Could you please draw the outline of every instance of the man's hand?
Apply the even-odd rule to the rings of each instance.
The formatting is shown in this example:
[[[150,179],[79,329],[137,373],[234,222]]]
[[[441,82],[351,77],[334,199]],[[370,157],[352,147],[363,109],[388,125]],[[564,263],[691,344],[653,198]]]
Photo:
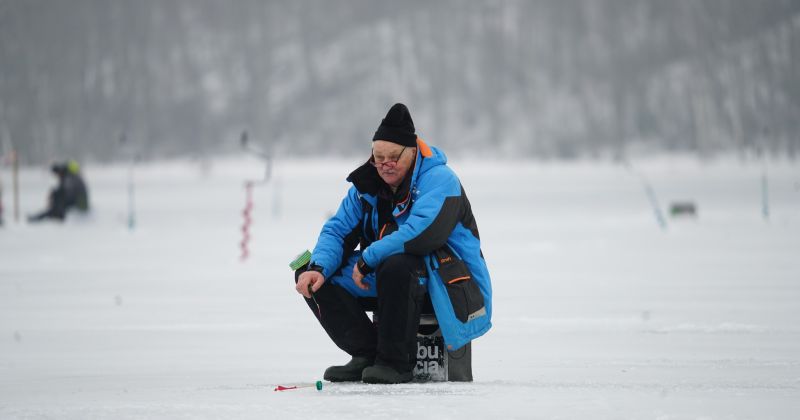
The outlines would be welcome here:
[[[320,272],[311,270],[304,272],[300,275],[296,284],[296,291],[300,294],[309,299],[312,297],[308,287],[311,286],[311,291],[316,292],[323,284],[325,280],[324,276]]]
[[[353,270],[352,277],[357,287],[358,287],[363,290],[369,290],[370,287],[369,284],[363,282],[364,275],[362,274],[358,268],[358,263],[356,263],[353,268]]]

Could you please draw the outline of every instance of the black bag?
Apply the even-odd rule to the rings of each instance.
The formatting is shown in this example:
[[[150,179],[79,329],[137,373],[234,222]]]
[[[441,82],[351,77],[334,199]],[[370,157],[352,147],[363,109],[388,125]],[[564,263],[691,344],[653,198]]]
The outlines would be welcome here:
[[[445,285],[456,316],[460,321],[465,323],[472,319],[485,314],[485,309],[483,296],[468,267],[452,250],[446,245],[433,253],[438,265],[437,272]]]

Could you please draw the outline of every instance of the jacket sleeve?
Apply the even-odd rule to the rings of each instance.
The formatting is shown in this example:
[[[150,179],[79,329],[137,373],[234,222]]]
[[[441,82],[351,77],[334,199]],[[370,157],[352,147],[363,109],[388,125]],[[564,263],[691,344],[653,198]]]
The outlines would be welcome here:
[[[407,220],[394,232],[373,243],[364,250],[361,259],[367,267],[363,272],[376,268],[383,260],[392,255],[400,253],[407,253],[415,255],[425,255],[443,246],[463,214],[463,196],[460,182],[453,172],[445,166],[434,168],[417,184],[418,195],[413,203]]]
[[[323,226],[316,245],[312,253],[311,264],[322,267],[322,274],[328,279],[341,265],[345,255],[353,250],[360,240],[360,226],[363,215],[362,206],[358,192],[355,187],[351,187],[347,195],[342,201],[335,215],[330,218]]]

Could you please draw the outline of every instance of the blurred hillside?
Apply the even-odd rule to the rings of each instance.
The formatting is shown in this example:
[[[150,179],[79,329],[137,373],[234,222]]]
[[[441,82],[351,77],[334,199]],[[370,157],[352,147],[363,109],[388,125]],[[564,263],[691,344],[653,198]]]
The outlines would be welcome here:
[[[297,155],[347,154],[367,150],[371,136],[388,107],[399,100],[409,105],[421,136],[453,153],[463,152],[539,157],[620,156],[633,152],[686,151],[704,155],[727,151],[795,156],[800,150],[800,4],[794,0],[707,0],[431,1],[311,0],[286,1],[138,0],[0,0],[0,141],[3,151],[15,146],[25,162],[43,162],[61,155],[101,161],[123,157],[122,136],[144,157],[213,154],[237,149],[238,134],[245,129],[262,142],[272,141],[279,152]]]

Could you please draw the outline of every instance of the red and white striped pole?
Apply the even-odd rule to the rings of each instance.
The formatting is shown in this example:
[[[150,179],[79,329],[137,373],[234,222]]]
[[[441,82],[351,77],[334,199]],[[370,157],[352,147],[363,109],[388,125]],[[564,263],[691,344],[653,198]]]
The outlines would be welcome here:
[[[263,159],[266,165],[266,171],[264,179],[260,180],[249,180],[245,182],[246,196],[246,204],[243,213],[244,221],[241,229],[243,237],[240,243],[241,253],[240,259],[243,263],[249,256],[250,226],[252,223],[252,218],[251,216],[254,205],[253,200],[253,188],[257,185],[263,185],[269,182],[271,177],[272,165],[272,155],[267,151],[262,150],[249,143],[249,137],[247,131],[241,133],[241,145],[246,151]]]
[[[252,180],[245,183],[246,197],[246,202],[245,207],[242,213],[244,220],[241,229],[243,237],[240,243],[241,253],[240,260],[245,261],[249,256],[250,225],[252,224],[252,219],[251,215],[253,207],[253,196],[252,198],[253,184]]]

